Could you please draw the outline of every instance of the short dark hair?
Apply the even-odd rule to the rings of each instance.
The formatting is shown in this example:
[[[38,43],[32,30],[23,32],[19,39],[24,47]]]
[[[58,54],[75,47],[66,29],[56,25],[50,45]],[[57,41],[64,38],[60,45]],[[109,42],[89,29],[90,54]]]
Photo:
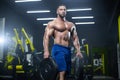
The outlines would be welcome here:
[[[67,8],[65,4],[61,4],[59,5],[58,5],[57,9],[61,6],[65,6]]]

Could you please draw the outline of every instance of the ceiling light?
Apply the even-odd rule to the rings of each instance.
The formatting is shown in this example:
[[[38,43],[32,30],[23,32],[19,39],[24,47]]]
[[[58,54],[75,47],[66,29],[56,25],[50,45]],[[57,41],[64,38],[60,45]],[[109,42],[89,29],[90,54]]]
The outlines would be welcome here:
[[[67,12],[76,11],[83,11],[92,10],[92,8],[85,8],[83,9],[67,9]]]
[[[77,25],[82,24],[95,24],[95,22],[76,22],[75,24]],[[44,24],[43,25],[43,26],[47,26],[47,23],[46,23]]]
[[[43,24],[43,26],[47,26],[47,24]]]
[[[15,0],[16,3],[23,2],[31,2],[40,1],[42,0]]]
[[[37,11],[27,11],[27,13],[46,13],[51,11],[49,10],[41,10]]]
[[[72,17],[72,19],[80,19],[91,18],[95,18],[92,16],[82,16],[80,17]]]
[[[95,22],[76,22],[75,24],[77,25],[82,24],[95,24]]]
[[[37,18],[37,20],[52,20],[56,18],[54,18]]]

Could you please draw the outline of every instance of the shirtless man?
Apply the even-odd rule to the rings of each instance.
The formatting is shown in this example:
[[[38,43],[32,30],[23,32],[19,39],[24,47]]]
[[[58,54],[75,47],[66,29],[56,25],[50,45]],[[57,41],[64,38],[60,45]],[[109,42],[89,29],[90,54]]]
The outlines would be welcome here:
[[[44,51],[44,58],[48,58],[50,56],[49,47],[49,40],[51,35],[54,39],[54,44],[52,48],[52,53],[51,53],[53,60],[54,58],[58,66],[59,76],[59,80],[65,80],[65,73],[69,72],[70,71],[71,61],[71,55],[69,46],[70,44],[70,38],[72,38],[73,42],[74,47],[75,45],[76,51],[77,51],[76,56],[80,56],[78,57],[83,58],[82,53],[81,55],[80,47],[79,38],[78,38],[75,25],[71,22],[70,22],[65,19],[66,15],[66,7],[65,5],[62,5],[58,6],[56,13],[57,11],[57,18],[56,18],[52,21],[49,22],[45,30],[43,41]]]

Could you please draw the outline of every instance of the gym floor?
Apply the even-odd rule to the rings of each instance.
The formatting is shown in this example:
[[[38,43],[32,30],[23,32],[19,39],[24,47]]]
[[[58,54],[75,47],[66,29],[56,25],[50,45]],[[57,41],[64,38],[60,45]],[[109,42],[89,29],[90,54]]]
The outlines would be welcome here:
[[[92,80],[120,80],[120,79],[115,79],[111,77],[107,76],[93,76],[93,79]],[[8,75],[4,76],[1,76],[0,74],[0,80],[13,80],[13,77],[11,76],[6,76]],[[67,80],[74,80],[76,79],[70,78]],[[89,79],[85,78],[84,80],[91,80]],[[14,80],[18,80],[20,79],[16,79]]]

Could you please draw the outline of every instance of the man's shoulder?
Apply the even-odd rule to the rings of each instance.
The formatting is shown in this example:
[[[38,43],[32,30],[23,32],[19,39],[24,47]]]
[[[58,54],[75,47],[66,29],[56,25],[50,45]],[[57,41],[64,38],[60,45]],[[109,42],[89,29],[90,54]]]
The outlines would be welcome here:
[[[48,22],[48,24],[54,24],[56,21],[56,19],[52,19],[54,20]]]
[[[69,21],[67,21],[68,24],[72,26],[74,26],[74,23]]]
[[[54,19],[53,21],[49,21],[47,25],[50,27],[53,27],[54,25]]]
[[[54,21],[49,21],[48,23],[49,25],[53,24]]]

